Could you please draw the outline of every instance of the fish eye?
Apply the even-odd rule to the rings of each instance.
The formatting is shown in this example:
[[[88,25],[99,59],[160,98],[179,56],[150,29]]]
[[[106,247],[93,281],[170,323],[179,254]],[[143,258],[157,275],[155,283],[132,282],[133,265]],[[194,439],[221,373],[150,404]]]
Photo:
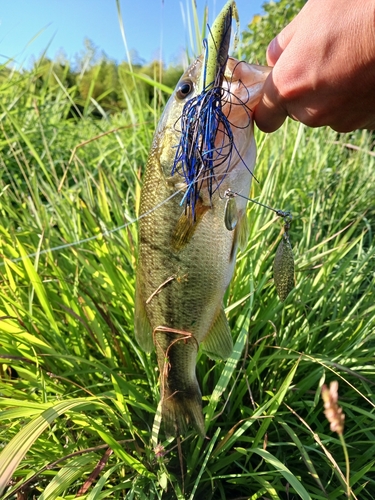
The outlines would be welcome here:
[[[181,81],[176,91],[176,97],[181,100],[182,100],[189,96],[193,90],[193,82],[190,80],[185,80]]]

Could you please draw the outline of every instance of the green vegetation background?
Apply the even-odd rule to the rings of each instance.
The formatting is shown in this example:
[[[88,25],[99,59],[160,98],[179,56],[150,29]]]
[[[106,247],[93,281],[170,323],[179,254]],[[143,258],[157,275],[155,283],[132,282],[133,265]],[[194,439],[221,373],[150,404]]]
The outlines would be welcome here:
[[[141,179],[155,126],[168,96],[180,73],[180,68],[162,68],[157,61],[147,66],[118,65],[97,55],[89,42],[84,56],[73,68],[68,62],[39,60],[29,72],[2,67],[0,86],[0,442],[0,494],[3,499],[155,499],[326,499],[345,498],[348,488],[352,498],[371,499],[375,498],[375,367],[375,277],[374,136],[367,132],[339,135],[328,129],[310,129],[290,121],[269,137],[257,132],[258,160],[251,196],[268,205],[292,210],[294,217],[290,235],[296,262],[296,287],[283,305],[277,298],[272,277],[272,263],[283,225],[273,213],[249,204],[250,238],[246,249],[239,253],[235,276],[224,300],[236,347],[229,362],[213,362],[199,355],[197,370],[203,394],[208,439],[202,441],[192,433],[181,441],[166,440],[156,418],[159,395],[155,356],[143,353],[133,339],[134,272],[136,261],[138,208]],[[265,64],[265,48],[274,35],[297,13],[304,1],[265,4],[265,15],[255,17],[243,35],[239,50],[240,57]],[[342,443],[325,418],[320,395],[322,384],[339,380],[339,403],[346,417],[344,434],[350,465],[348,470]]]

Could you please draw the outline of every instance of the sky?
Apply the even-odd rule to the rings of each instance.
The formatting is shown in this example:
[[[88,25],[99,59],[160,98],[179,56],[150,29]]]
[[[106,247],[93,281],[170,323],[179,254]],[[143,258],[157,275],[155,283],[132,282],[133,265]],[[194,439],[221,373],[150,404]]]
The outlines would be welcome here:
[[[109,58],[119,62],[127,59],[125,45],[122,37],[116,4],[116,0],[3,0],[0,4],[0,63],[4,63],[10,59],[14,59],[16,67],[29,66],[46,51],[47,56],[53,59],[60,54],[64,54],[67,59],[74,62],[75,56],[84,50],[84,38],[90,39],[99,50],[104,51]],[[179,63],[184,50],[189,43],[187,26],[188,10],[191,16],[191,0],[120,0],[121,11],[127,46],[136,62],[148,62],[160,58],[161,52],[164,64]],[[261,14],[264,0],[236,0],[240,18],[240,30],[244,29],[255,14]],[[211,23],[227,0],[196,0],[200,22],[203,18],[203,11],[206,4],[209,9],[209,22]]]

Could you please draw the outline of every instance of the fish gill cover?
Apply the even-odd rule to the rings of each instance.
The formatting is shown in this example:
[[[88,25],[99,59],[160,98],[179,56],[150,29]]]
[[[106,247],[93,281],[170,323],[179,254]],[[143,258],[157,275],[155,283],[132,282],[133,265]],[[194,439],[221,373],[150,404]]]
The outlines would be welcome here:
[[[228,172],[235,144],[232,129],[233,125],[223,111],[223,104],[230,102],[230,92],[222,87],[228,56],[231,33],[232,16],[238,22],[238,16],[235,3],[230,0],[224,7],[209,30],[209,39],[204,41],[205,53],[202,72],[198,89],[200,93],[185,103],[182,114],[179,120],[181,129],[180,141],[177,146],[174,164],[172,170],[172,177],[176,172],[184,178],[187,188],[180,205],[185,204],[185,211],[190,210],[191,217],[195,220],[195,206],[202,188],[206,184],[210,200]],[[245,103],[236,98],[235,104],[247,107]],[[218,176],[214,171],[226,163]],[[217,141],[217,134],[219,130],[223,139]],[[245,127],[250,126],[251,120],[249,112],[249,120]]]

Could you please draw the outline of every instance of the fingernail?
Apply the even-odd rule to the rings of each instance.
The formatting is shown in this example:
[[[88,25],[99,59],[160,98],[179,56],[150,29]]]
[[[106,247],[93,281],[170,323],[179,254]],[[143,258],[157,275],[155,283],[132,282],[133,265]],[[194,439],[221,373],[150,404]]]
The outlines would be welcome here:
[[[272,66],[275,64],[277,57],[276,53],[277,49],[277,45],[276,38],[274,38],[269,44],[267,50],[266,56],[268,65]]]

